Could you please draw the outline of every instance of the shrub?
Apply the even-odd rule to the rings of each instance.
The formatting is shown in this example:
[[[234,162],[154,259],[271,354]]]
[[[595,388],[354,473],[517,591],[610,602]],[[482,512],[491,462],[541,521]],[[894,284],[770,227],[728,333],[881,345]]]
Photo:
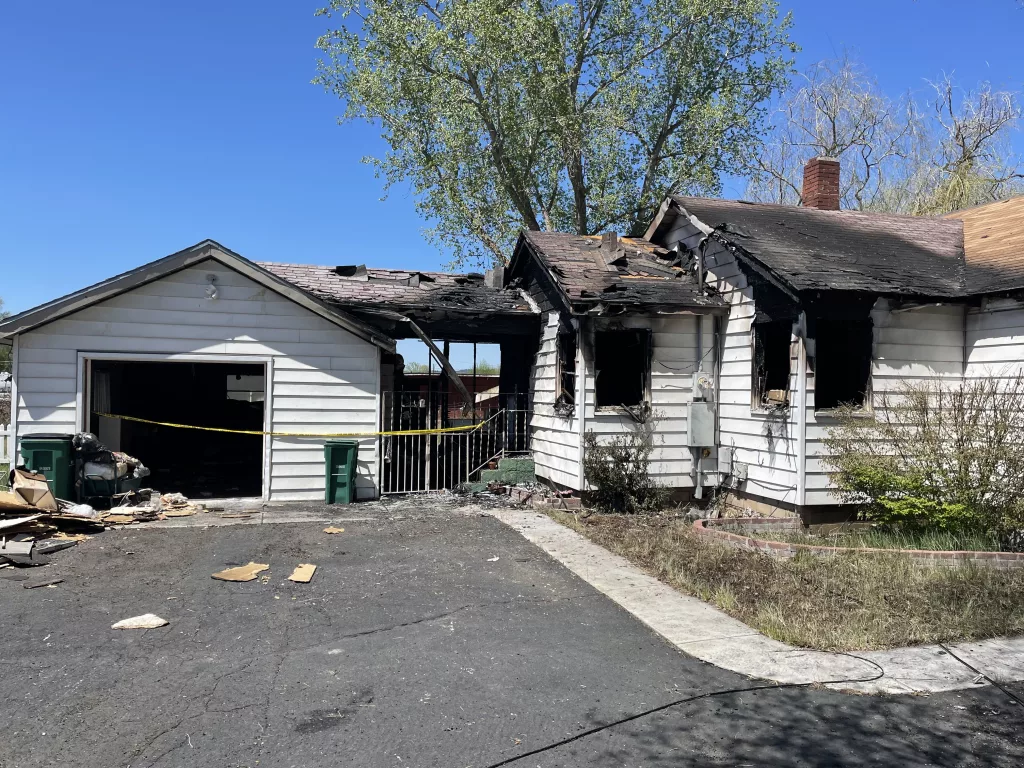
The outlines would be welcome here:
[[[878,395],[873,417],[849,410],[841,412],[826,441],[829,455],[824,459],[845,501],[862,503],[865,517],[894,527],[992,533],[1006,540],[1024,527],[1024,374],[1015,376],[969,380],[952,386],[936,382],[903,384],[897,391]]]
[[[649,417],[637,423],[625,434],[601,441],[591,429],[584,436],[584,474],[591,487],[588,497],[589,502],[599,510],[606,512],[635,513],[653,512],[662,508],[668,497],[668,490],[655,482],[649,475],[650,462],[656,419]]]

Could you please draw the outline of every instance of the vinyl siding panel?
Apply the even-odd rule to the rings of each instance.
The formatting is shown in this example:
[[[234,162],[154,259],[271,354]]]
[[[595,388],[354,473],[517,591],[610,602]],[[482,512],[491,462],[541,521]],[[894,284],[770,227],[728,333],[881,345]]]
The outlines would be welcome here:
[[[537,476],[573,490],[581,490],[579,480],[579,468],[580,428],[577,411],[569,416],[558,415],[553,411],[557,394],[557,359],[556,340],[559,324],[558,312],[550,312],[545,317],[545,323],[541,331],[541,343],[537,353],[531,376],[531,391],[532,411],[530,424],[531,432],[531,446]],[[577,371],[581,368],[577,354]]]
[[[650,400],[656,423],[650,469],[651,476],[661,485],[672,488],[693,488],[695,484],[693,451],[688,447],[688,409],[693,398],[692,379],[698,368],[698,360],[703,355],[703,370],[712,375],[714,368],[714,320],[710,315],[703,318],[702,342],[698,346],[698,318],[693,315],[635,316],[617,318],[614,322],[616,327],[651,330]],[[612,321],[591,319],[586,327],[583,346],[586,371],[586,430],[595,432],[605,441],[626,433],[633,428],[633,418],[619,410],[608,410],[595,407],[596,373],[593,354],[594,334]],[[702,460],[702,485],[712,486],[718,483],[716,450],[712,449],[711,455]]]
[[[217,262],[207,261],[84,309],[19,337],[18,401],[18,434],[76,430],[77,363],[79,351],[162,355],[199,354],[213,357],[254,356],[273,358],[273,379],[268,384],[271,428],[279,432],[371,432],[377,429],[378,348]],[[323,438],[290,438],[270,438],[270,501],[322,499],[324,493]],[[376,497],[377,458],[375,438],[360,440],[357,492],[360,498]],[[217,275],[218,299],[206,299],[207,275]]]

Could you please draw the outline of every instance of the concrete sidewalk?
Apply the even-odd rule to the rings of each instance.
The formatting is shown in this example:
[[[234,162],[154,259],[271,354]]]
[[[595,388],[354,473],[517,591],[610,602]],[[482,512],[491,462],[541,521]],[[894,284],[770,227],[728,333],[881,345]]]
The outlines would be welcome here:
[[[797,648],[771,639],[699,599],[685,595],[649,575],[625,559],[610,552],[542,514],[518,509],[493,509],[488,512],[526,538],[684,652],[706,662],[743,675],[785,683],[820,683],[834,689],[873,693],[929,693],[974,688],[989,684],[983,678],[937,645],[843,654]],[[957,657],[994,680],[1004,683],[1024,680],[1024,637],[1015,637],[963,643],[948,647]]]

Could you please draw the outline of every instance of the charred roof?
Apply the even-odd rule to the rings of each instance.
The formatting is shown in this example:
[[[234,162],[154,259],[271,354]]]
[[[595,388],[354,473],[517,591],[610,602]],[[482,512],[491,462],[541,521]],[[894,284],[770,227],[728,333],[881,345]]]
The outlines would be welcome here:
[[[488,287],[482,274],[470,273],[465,274],[391,269],[369,268],[362,265],[338,266],[334,267],[265,262],[260,262],[261,267],[324,301],[353,309],[420,310],[458,312],[468,312],[476,314],[533,314],[529,303],[517,289]]]
[[[669,251],[641,238],[619,238],[613,234],[586,236],[565,233],[525,231],[521,236],[509,268],[510,276],[515,278],[521,270],[527,254],[535,258],[557,287],[572,311],[577,313],[643,311],[655,309],[711,311],[725,306],[723,300],[708,289],[700,290],[687,255]]]
[[[665,234],[679,216],[695,218],[694,224],[713,230],[712,235],[765,267],[796,291],[831,290],[897,295],[937,297],[963,296],[966,290],[962,222],[933,217],[918,217],[844,210],[835,210],[675,196],[670,199],[671,213],[655,221],[648,234],[653,239]]]

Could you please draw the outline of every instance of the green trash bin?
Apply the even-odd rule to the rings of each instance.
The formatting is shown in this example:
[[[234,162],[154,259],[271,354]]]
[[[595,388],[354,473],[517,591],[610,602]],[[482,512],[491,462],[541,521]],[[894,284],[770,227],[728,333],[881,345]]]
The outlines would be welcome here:
[[[51,491],[55,498],[74,502],[74,473],[73,436],[65,434],[35,434],[24,437],[20,442],[20,453],[28,470],[45,476]]]
[[[327,504],[349,504],[355,499],[355,477],[359,443],[355,440],[327,440],[324,445],[325,459],[325,500]]]

